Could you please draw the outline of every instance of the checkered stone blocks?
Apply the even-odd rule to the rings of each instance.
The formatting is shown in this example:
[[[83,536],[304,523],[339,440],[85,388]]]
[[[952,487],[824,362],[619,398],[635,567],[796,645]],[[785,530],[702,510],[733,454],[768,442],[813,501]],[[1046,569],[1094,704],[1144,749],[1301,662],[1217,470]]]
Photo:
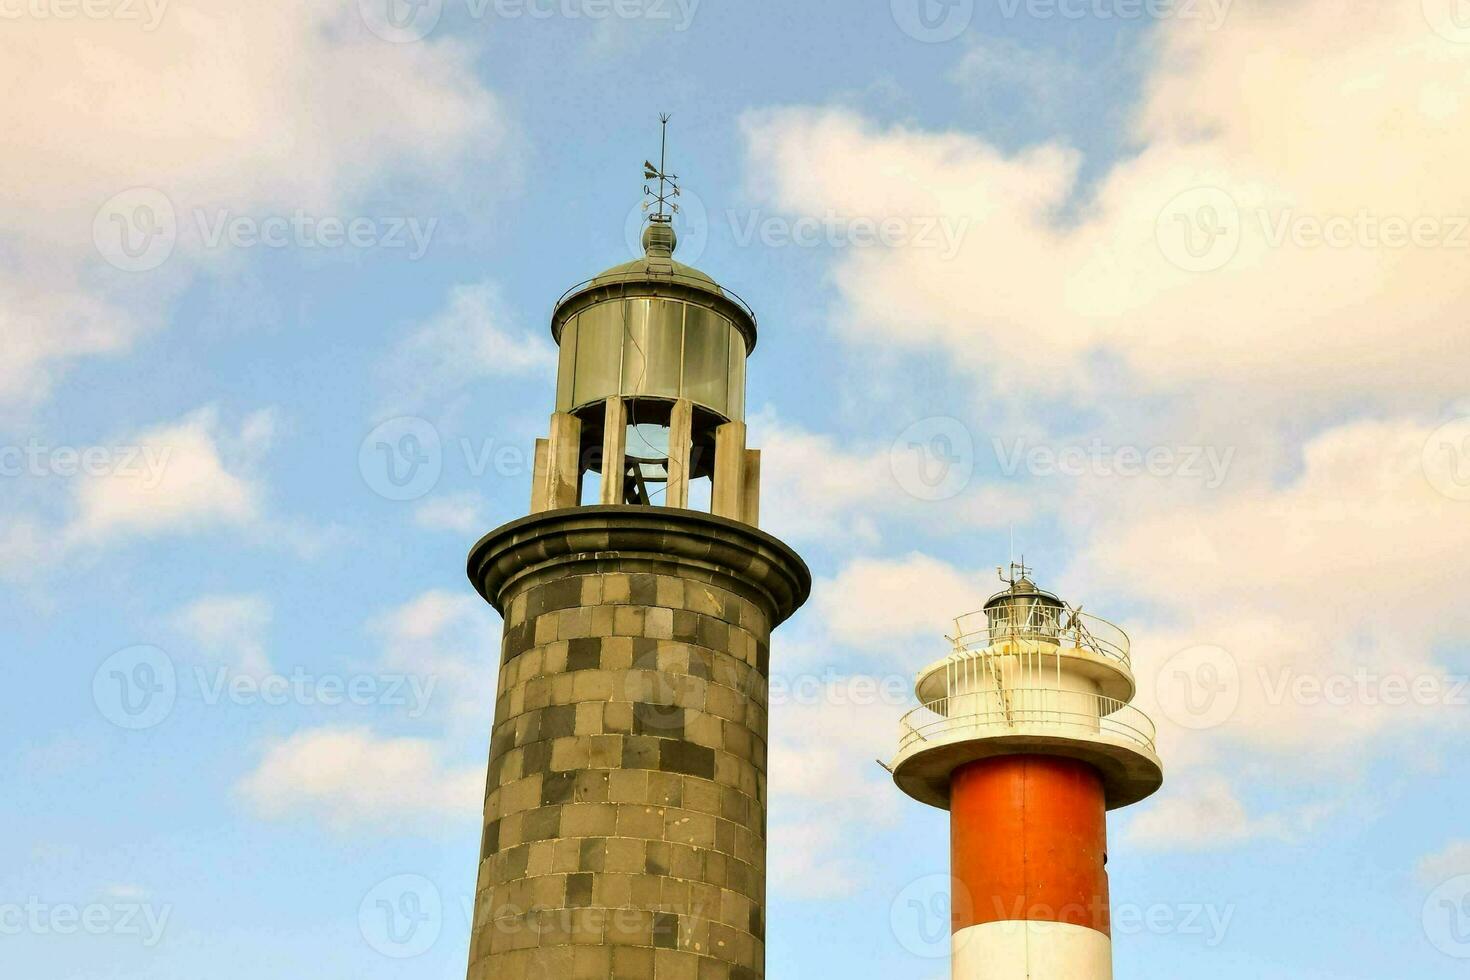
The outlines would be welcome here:
[[[767,691],[770,630],[790,609],[772,602],[758,581],[633,551],[616,557],[574,552],[511,581],[496,594],[506,622],[489,761],[469,978],[507,977],[755,980],[764,975]]]

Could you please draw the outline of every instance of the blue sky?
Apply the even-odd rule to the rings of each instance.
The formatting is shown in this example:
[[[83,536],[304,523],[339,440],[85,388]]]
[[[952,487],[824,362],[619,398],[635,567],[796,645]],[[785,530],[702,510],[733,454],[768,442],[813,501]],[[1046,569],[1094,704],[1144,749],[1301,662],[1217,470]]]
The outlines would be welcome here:
[[[1470,30],[1451,0],[1402,0],[1344,12],[1332,3],[988,0],[916,3],[593,4],[431,3],[393,29],[384,2],[97,4],[86,14],[56,2],[4,5],[7,155],[0,163],[0,611],[10,624],[0,879],[0,974],[21,977],[462,977],[499,623],[464,580],[464,554],[479,534],[527,510],[529,450],[553,405],[550,305],[570,285],[631,256],[643,160],[657,152],[657,113],[671,112],[670,159],[685,188],[679,253],[751,301],[762,327],[749,375],[751,443],[764,449],[764,525],[802,551],[818,580],[812,601],[773,644],[769,975],[938,978],[948,971],[935,931],[948,855],[945,816],[902,798],[873,759],[891,756],[913,671],[944,652],[947,623],[995,590],[994,567],[1022,551],[1042,582],[1131,632],[1142,706],[1158,724],[1165,790],[1109,822],[1119,977],[1461,977],[1470,953],[1470,781],[1465,778],[1470,510],[1469,282]],[[400,486],[377,445],[422,449],[428,467]],[[379,902],[410,912],[424,914],[415,933],[389,931]]]

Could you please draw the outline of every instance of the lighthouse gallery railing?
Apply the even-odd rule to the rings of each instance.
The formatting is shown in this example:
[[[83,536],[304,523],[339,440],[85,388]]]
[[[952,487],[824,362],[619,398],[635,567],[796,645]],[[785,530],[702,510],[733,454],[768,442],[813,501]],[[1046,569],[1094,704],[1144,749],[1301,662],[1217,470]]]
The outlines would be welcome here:
[[[1099,736],[1131,743],[1154,753],[1156,734],[1154,724],[1142,711],[1116,699],[1083,692],[1037,688],[1021,688],[1004,690],[986,690],[937,699],[908,712],[901,721],[899,753],[903,752],[920,742],[947,741],[946,736],[982,737],[1003,735],[1014,732],[1036,734],[1039,727],[1055,727],[1060,735]]]

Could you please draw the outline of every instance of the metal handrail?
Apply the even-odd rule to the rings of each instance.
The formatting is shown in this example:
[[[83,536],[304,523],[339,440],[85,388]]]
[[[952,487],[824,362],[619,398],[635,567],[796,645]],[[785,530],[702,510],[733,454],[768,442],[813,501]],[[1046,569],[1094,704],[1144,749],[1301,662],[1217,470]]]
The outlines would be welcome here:
[[[708,292],[712,287],[721,295],[734,303],[756,324],[757,318],[753,309],[740,295],[727,287],[704,278],[689,276],[677,272],[661,273],[643,270],[620,273],[604,274],[587,279],[570,287],[558,299],[552,308],[557,309],[570,298],[594,284],[603,285],[654,282],[668,282],[682,284]]]
[[[1024,726],[1047,725],[1117,737],[1154,753],[1156,736],[1155,726],[1145,713],[1125,702],[1092,693],[1042,688],[1020,688],[1003,691],[990,689],[933,700],[910,711],[901,719],[899,753],[915,744],[956,732],[974,733],[981,737],[1011,733]]]
[[[1130,646],[1127,634],[1118,626],[1089,614],[1070,612],[1061,622],[1017,623],[991,626],[985,610],[956,617],[956,634],[950,638],[958,653],[978,652],[1008,641],[1033,641],[1059,645],[1067,644],[1091,652],[1100,657],[1115,661],[1126,667],[1131,667]]]

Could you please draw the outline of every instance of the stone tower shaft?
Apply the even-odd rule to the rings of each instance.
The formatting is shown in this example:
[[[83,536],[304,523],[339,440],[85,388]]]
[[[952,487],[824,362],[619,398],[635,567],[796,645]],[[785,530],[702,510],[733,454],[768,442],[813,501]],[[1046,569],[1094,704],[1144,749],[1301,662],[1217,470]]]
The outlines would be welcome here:
[[[556,401],[547,439],[538,440],[531,513],[484,536],[469,554],[468,577],[504,620],[468,978],[654,978],[658,980],[755,980],[764,976],[767,708],[771,631],[807,600],[811,574],[795,551],[758,528],[759,453],[747,448],[743,416],[746,359],[755,344],[755,314],[706,275],[672,260],[675,238],[666,216],[655,216],[645,234],[645,256],[570,289],[557,304],[551,329],[561,348]],[[707,496],[690,494],[701,480],[709,480]],[[703,497],[712,512],[690,509]]]

